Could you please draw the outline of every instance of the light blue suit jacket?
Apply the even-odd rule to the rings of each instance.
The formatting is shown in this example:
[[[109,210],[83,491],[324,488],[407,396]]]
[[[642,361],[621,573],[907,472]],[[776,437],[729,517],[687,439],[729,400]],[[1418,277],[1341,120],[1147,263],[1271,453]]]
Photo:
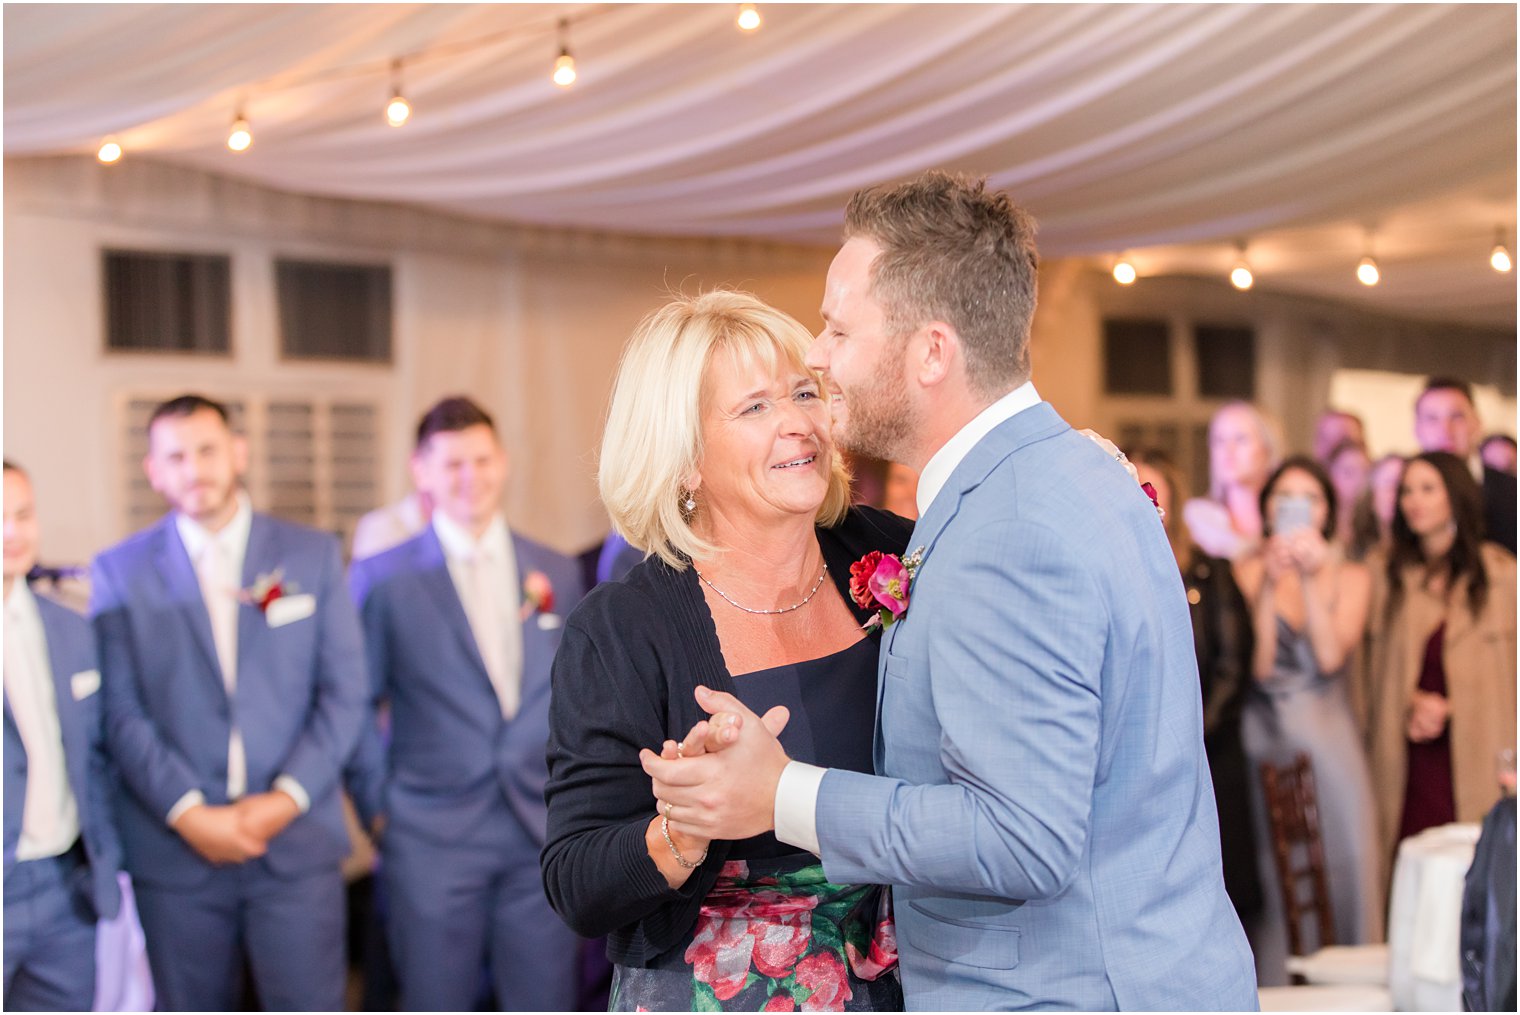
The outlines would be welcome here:
[[[549,578],[555,595],[553,614],[534,613],[522,621],[523,668],[519,709],[509,722],[503,716],[436,533],[430,526],[407,543],[352,565],[349,587],[360,611],[375,700],[389,702],[390,746],[373,722],[368,724],[349,771],[349,787],[366,825],[382,812],[391,827],[442,843],[465,841],[503,800],[539,849],[545,840],[549,682],[550,667],[562,633],[560,621],[578,602],[583,592],[574,562],[556,552],[513,534],[513,544],[520,578],[538,570]]]
[[[104,742],[102,693],[88,687],[88,672],[97,671],[95,645],[88,623],[69,609],[34,593],[47,645],[69,786],[77,804],[81,836],[89,864],[89,884],[84,891],[98,918],[114,918],[120,905],[120,890],[116,875],[123,860],[113,817],[114,786]],[[27,785],[27,755],[6,696],[3,713],[4,757],[4,871],[8,875],[16,861],[16,849],[20,838]],[[81,696],[75,697],[73,676],[82,675]]]
[[[1224,888],[1215,803],[1203,750],[1201,705],[1189,617],[1180,576],[1155,509],[1131,476],[1042,402],[1002,423],[967,454],[916,528],[909,545],[924,550],[906,615],[882,639],[876,777],[830,770],[821,784],[816,814],[823,862],[830,881],[893,883],[904,989],[910,1009],[1253,1009],[1257,1004],[1252,956]]]
[[[345,590],[337,538],[315,530],[255,513],[245,554],[242,588],[281,567],[292,593],[314,595],[316,608],[311,616],[272,628],[255,605],[239,607],[236,693],[227,695],[199,582],[171,515],[98,555],[93,568],[92,611],[106,696],[108,744],[128,791],[120,802],[119,819],[128,870],[137,881],[166,886],[195,884],[207,877],[212,867],[165,823],[169,812],[188,790],[199,789],[210,804],[227,803],[227,748],[234,715],[245,744],[248,792],[268,791],[279,774],[290,774],[310,796],[311,807],[272,841],[264,860],[275,874],[288,876],[336,866],[349,850],[339,791],[341,770],[354,749],[363,717],[368,685],[357,618]]]

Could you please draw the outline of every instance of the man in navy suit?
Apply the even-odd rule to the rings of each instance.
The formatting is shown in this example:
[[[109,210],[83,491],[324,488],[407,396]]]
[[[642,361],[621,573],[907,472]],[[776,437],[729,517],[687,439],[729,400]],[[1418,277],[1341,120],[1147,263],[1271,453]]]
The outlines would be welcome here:
[[[94,996],[96,920],[116,916],[120,903],[120,846],[111,816],[111,782],[104,745],[99,673],[89,624],[72,611],[31,593],[25,577],[36,562],[39,530],[30,478],[8,460],[4,465],[4,1005],[7,1010],[90,1010]]]
[[[332,536],[253,512],[239,481],[247,460],[246,444],[231,431],[222,405],[188,394],[160,405],[150,418],[146,469],[152,485],[175,509],[163,520],[100,554],[94,564],[92,609],[104,679],[109,746],[128,791],[119,798],[120,829],[159,998],[169,1010],[229,1010],[240,1006],[245,956],[261,1003],[268,1010],[334,1010],[344,1008],[344,893],[339,864],[349,849],[338,790],[342,769],[356,742],[365,712],[367,687],[357,617],[345,594],[338,541]]]
[[[583,594],[571,560],[509,532],[499,508],[508,465],[490,416],[468,399],[455,397],[438,402],[419,422],[413,466],[417,486],[431,497],[435,509],[429,526],[407,543],[353,565],[350,584],[360,612],[375,694],[389,704],[390,740],[388,750],[377,727],[367,729],[352,766],[351,789],[366,824],[382,832],[382,879],[389,910],[390,941],[406,1010],[470,1010],[475,1005],[483,970],[488,970],[499,1007],[508,1010],[569,1010],[576,996],[577,938],[551,910],[541,884],[537,857],[545,841],[549,668],[560,638],[560,618]]]

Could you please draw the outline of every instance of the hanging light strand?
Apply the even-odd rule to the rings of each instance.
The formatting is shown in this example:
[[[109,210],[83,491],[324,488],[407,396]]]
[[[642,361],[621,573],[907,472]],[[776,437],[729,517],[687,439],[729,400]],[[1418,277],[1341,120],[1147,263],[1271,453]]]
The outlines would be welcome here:
[[[226,145],[231,151],[239,153],[246,151],[253,144],[253,136],[251,128],[241,103],[236,112],[226,140]]]
[[[562,19],[558,25],[559,43],[559,52],[554,64],[551,77],[555,85],[561,88],[567,88],[574,84],[577,74],[574,58],[569,49],[568,31],[569,27],[568,19]]]
[[[1513,261],[1511,253],[1506,243],[1506,234],[1503,226],[1496,228],[1495,244],[1490,253],[1489,263],[1493,270],[1501,274],[1510,272],[1513,267]]]
[[[1237,290],[1244,291],[1251,289],[1254,284],[1254,274],[1246,257],[1247,245],[1243,240],[1237,244],[1237,257],[1229,276],[1230,282]]]
[[[392,127],[401,127],[409,120],[412,111],[410,104],[403,94],[401,80],[402,60],[398,58],[392,63],[392,80],[391,97],[385,109],[385,117],[388,124]]]

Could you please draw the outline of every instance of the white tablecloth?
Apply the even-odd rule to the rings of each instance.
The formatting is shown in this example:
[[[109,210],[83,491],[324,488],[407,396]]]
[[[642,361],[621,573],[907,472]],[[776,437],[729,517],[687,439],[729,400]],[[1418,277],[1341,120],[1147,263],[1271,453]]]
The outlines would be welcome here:
[[[1401,842],[1395,866],[1390,906],[1388,939],[1390,955],[1389,989],[1397,1011],[1461,1011],[1460,938],[1460,914],[1465,876],[1472,863],[1481,826],[1475,824],[1450,824],[1422,832]]]

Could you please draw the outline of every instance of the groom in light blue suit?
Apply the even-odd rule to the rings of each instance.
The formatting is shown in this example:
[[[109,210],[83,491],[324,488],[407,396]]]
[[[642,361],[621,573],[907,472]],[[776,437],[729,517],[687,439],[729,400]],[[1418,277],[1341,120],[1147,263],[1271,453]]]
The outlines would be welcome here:
[[[349,783],[361,816],[379,834],[389,939],[405,1010],[473,1010],[487,971],[500,1010],[570,1010],[576,1001],[579,939],[548,906],[537,859],[545,841],[549,671],[561,634],[561,619],[582,597],[573,561],[510,531],[500,511],[508,464],[490,416],[467,397],[440,400],[420,420],[412,463],[415,482],[435,506],[429,526],[404,544],[354,564],[349,583],[360,610],[375,697],[389,706],[389,745],[375,722],[368,725],[350,767]]]
[[[92,608],[106,701],[108,744],[126,788],[119,801],[120,829],[159,1000],[169,1010],[234,1010],[242,1005],[242,969],[251,967],[258,998],[266,1010],[341,1010],[344,1005],[345,898],[339,863],[350,849],[339,797],[340,774],[355,745],[365,710],[367,683],[357,618],[345,591],[338,541],[331,535],[254,513],[238,482],[246,464],[246,445],[229,429],[224,406],[189,394],[158,406],[149,422],[149,480],[176,509],[163,520],[98,555],[93,572]]]
[[[907,184],[857,193],[846,215],[846,242],[828,273],[821,332],[808,360],[827,377],[834,401],[836,441],[849,449],[918,468],[920,520],[909,545],[920,557],[906,611],[882,635],[875,777],[791,763],[761,723],[728,694],[698,692],[709,712],[723,712],[709,738],[724,749],[676,762],[643,756],[673,825],[699,836],[738,838],[774,827],[779,839],[818,852],[831,881],[893,883],[904,992],[910,1009],[1255,1009],[1252,956],[1223,886],[1215,804],[1203,750],[1199,687],[1184,591],[1157,512],[1113,454],[1074,430],[1033,390],[1028,350],[1037,276],[1033,222],[1006,197],[962,178],[934,172]]]

